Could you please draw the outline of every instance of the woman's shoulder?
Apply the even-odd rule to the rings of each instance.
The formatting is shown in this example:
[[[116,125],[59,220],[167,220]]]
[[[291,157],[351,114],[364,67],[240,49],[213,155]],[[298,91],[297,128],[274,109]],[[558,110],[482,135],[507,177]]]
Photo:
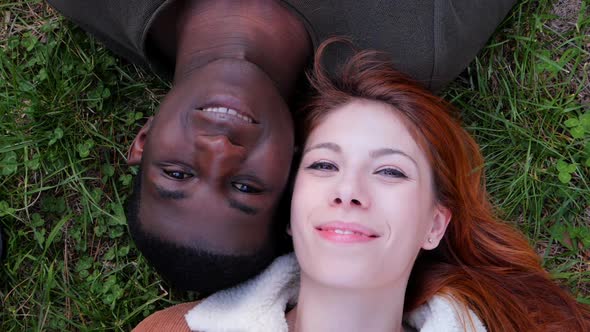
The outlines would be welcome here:
[[[412,330],[426,332],[456,332],[460,331],[481,332],[487,332],[485,326],[480,319],[467,305],[456,300],[452,295],[444,294],[437,294],[430,299],[424,304],[411,312],[407,313],[404,318],[407,330]]]
[[[201,301],[197,301],[193,302],[190,302],[178,304],[173,306],[156,312],[152,314],[139,323],[133,330],[133,332],[154,332],[158,331],[181,332],[189,332],[190,330],[185,319],[186,313],[197,305]]]

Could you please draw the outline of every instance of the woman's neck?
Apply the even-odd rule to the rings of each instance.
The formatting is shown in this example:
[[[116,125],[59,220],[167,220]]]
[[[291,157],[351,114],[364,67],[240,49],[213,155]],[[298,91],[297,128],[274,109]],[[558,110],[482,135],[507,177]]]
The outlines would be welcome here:
[[[405,285],[393,289],[389,288],[382,288],[359,290],[354,290],[342,288],[334,288],[314,281],[302,275],[297,307],[290,311],[287,316],[290,331],[300,332],[317,331],[370,331],[399,332],[403,331],[402,320],[405,289]]]
[[[285,97],[290,93],[299,78],[312,51],[311,41],[301,20],[277,1],[233,1],[229,0],[199,1],[190,0],[178,9],[182,13],[177,24],[178,39],[176,56],[175,81],[190,75],[193,70],[219,59],[238,59],[253,63],[266,73],[276,84]]]

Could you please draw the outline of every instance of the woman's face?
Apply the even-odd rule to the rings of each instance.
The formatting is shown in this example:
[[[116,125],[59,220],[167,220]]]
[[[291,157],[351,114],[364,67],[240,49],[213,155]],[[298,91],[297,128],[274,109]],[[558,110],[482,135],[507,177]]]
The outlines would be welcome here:
[[[436,203],[433,188],[432,169],[425,155],[413,138],[398,112],[390,106],[383,103],[364,100],[355,100],[330,112],[310,134],[305,145],[301,164],[298,170],[291,208],[291,224],[295,250],[303,275],[323,284],[346,288],[404,287],[419,250],[435,248],[442,237],[450,218],[450,211]]]

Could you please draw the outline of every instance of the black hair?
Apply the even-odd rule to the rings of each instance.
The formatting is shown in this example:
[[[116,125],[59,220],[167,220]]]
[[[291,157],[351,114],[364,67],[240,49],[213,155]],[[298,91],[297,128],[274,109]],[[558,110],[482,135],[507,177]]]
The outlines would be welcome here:
[[[135,244],[141,253],[155,269],[173,288],[183,291],[194,291],[202,295],[207,295],[220,290],[231,287],[256,275],[269,265],[272,261],[282,250],[278,240],[274,225],[269,240],[252,254],[227,254],[215,253],[203,248],[184,246],[160,238],[157,234],[153,234],[143,229],[139,218],[141,185],[141,169],[134,179],[133,192],[129,198],[127,206],[126,213],[129,230]]]

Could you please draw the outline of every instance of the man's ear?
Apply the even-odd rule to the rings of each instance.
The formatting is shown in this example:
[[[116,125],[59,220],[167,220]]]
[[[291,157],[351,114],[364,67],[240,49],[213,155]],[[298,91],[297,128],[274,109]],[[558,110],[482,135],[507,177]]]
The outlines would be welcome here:
[[[286,228],[286,232],[288,235],[292,237],[292,234],[291,223],[289,222]]]
[[[148,118],[147,122],[144,125],[140,130],[133,141],[128,151],[127,160],[128,165],[134,166],[135,165],[139,165],[141,162],[145,142],[153,120],[153,116]]]
[[[422,246],[423,249],[427,250],[431,250],[436,248],[439,244],[445,233],[452,216],[452,212],[447,208],[439,204],[435,209],[433,218],[433,222],[430,231],[426,234],[427,236]]]

